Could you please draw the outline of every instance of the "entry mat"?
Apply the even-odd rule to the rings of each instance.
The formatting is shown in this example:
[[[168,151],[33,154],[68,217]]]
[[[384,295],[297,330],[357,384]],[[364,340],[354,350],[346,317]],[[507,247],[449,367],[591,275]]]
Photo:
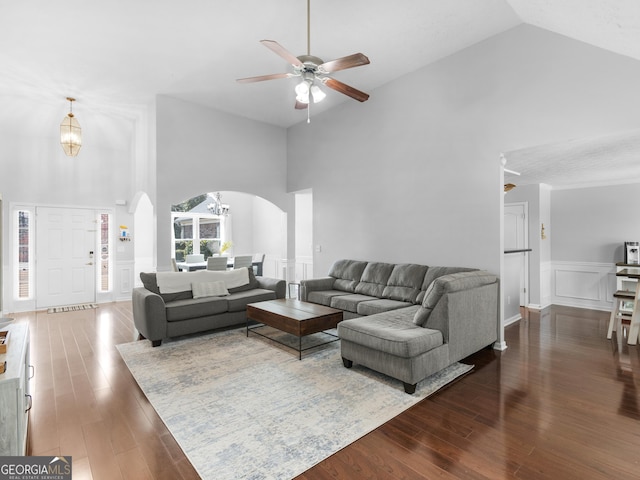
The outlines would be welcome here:
[[[81,310],[94,309],[98,307],[98,305],[93,303],[84,304],[65,306],[52,307],[47,310],[47,313],[57,313],[75,311]]]

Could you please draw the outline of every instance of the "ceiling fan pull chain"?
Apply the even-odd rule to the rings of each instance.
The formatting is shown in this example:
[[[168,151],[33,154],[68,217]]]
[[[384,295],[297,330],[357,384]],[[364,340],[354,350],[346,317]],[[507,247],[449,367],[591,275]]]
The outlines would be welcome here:
[[[307,0],[307,55],[309,56],[311,55],[310,42],[310,0]]]

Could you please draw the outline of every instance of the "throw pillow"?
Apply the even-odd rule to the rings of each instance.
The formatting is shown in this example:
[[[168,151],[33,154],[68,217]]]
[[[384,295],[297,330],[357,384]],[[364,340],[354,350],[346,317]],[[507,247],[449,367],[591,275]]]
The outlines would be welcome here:
[[[229,294],[224,281],[213,281],[209,282],[198,282],[192,283],[192,291],[194,299],[206,297],[217,296],[224,296]]]
[[[140,278],[142,282],[144,287],[148,290],[159,295],[160,291],[157,284],[156,273],[152,273],[140,272]]]

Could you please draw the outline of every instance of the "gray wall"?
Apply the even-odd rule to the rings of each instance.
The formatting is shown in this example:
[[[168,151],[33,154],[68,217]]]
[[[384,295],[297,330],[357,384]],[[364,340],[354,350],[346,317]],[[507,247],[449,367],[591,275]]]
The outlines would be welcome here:
[[[205,192],[226,191],[244,192],[257,195],[270,201],[286,212],[289,208],[289,197],[286,192],[286,131],[281,128],[250,120],[165,96],[158,96],[156,106],[157,197],[156,202],[157,224],[157,270],[168,270],[170,259],[170,205]]]
[[[640,241],[640,222],[637,215],[640,210],[640,183],[623,185],[561,190],[551,190],[551,219],[553,226],[551,256],[553,261],[597,262],[609,263],[620,262],[624,260],[623,245],[624,241]]]
[[[433,265],[466,265],[500,271],[500,207],[503,197],[499,166],[499,153],[525,147],[640,127],[640,97],[636,94],[640,78],[640,63],[531,26],[522,25],[374,90],[369,101],[362,104],[350,100],[334,110],[288,129],[288,191],[314,189],[314,243],[323,249],[315,255],[314,274],[323,275],[335,259],[348,257],[395,262],[418,262]]]

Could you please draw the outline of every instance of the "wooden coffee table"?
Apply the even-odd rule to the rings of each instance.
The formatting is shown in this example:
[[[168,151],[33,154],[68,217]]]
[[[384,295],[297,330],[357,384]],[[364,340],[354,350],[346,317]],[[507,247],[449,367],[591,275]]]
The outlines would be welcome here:
[[[325,306],[292,299],[278,299],[248,304],[247,308],[247,338],[250,330],[264,337],[298,351],[300,360],[304,351],[339,340],[338,336],[325,331],[335,328],[343,318],[343,311]],[[297,336],[299,340],[297,349],[267,335],[261,333],[256,330],[265,326],[269,326],[284,332]],[[335,339],[303,349],[302,344],[302,337],[321,332],[331,336]],[[248,323],[252,320],[262,325],[250,327]]]

